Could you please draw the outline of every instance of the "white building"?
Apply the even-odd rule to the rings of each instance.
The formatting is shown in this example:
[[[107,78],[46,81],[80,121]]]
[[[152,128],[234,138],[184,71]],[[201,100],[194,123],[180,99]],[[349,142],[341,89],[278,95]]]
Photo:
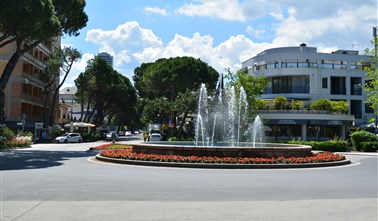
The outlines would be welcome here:
[[[348,131],[352,125],[358,125],[367,123],[368,119],[374,117],[373,110],[364,102],[368,99],[363,87],[365,83],[365,73],[362,69],[362,60],[368,61],[368,56],[358,55],[358,51],[348,50],[340,50],[330,53],[318,53],[316,47],[307,47],[304,43],[297,47],[286,47],[269,49],[262,52],[242,63],[242,68],[247,70],[249,74],[253,74],[257,76],[265,76],[270,83],[269,87],[265,90],[261,98],[267,100],[272,100],[278,96],[282,96],[286,97],[288,101],[300,100],[307,104],[321,98],[327,98],[331,100],[343,100],[348,102],[349,106],[349,114],[320,113],[320,111],[307,111],[271,110],[260,111],[260,115],[265,119],[267,125],[273,128],[280,128],[275,132],[271,132],[284,137],[300,137],[305,140],[308,139],[314,139],[314,136],[331,139],[335,136],[345,138]]]

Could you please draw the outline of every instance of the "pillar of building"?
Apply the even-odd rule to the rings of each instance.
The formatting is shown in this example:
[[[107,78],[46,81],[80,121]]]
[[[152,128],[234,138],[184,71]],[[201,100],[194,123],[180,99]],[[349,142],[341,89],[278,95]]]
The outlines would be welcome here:
[[[347,126],[343,125],[341,127],[341,139],[344,140],[346,139],[346,127]]]
[[[301,132],[302,136],[302,140],[304,141],[307,141],[307,124],[303,124],[302,123],[301,128],[302,134]]]

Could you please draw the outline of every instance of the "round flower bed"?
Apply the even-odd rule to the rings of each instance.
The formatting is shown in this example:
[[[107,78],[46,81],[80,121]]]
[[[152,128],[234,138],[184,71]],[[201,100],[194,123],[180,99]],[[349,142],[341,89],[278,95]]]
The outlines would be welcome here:
[[[315,153],[311,156],[305,157],[292,157],[288,158],[282,157],[262,158],[242,157],[224,157],[206,156],[202,157],[198,156],[165,155],[159,154],[152,154],[134,153],[132,147],[127,145],[117,144],[106,144],[96,147],[90,149],[94,150],[102,150],[100,156],[108,158],[124,159],[128,160],[145,161],[165,162],[188,163],[215,164],[304,164],[319,163],[340,161],[345,160],[345,156],[339,154],[335,154],[330,152],[323,152]]]

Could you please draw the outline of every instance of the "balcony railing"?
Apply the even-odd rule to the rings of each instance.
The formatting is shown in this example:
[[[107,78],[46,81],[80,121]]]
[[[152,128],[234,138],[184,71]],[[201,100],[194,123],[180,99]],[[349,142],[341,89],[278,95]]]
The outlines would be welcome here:
[[[340,114],[342,113],[328,111],[326,110],[258,110],[259,113],[278,113],[299,114]]]
[[[263,94],[282,94],[303,93],[308,94],[310,90],[310,87],[308,86],[293,86],[292,85],[291,90],[282,91],[280,90],[273,90],[273,88],[271,87],[264,90]]]

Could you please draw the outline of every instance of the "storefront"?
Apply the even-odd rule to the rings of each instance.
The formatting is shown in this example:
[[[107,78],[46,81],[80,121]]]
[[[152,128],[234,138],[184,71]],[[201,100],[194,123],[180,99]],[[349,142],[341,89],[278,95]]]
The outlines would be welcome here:
[[[268,141],[278,141],[295,139],[296,140],[328,140],[336,138],[345,139],[354,121],[354,115],[336,114],[318,114],[310,113],[312,114],[300,113],[302,114],[294,113],[276,113],[259,113],[262,119],[265,127],[265,135]]]

